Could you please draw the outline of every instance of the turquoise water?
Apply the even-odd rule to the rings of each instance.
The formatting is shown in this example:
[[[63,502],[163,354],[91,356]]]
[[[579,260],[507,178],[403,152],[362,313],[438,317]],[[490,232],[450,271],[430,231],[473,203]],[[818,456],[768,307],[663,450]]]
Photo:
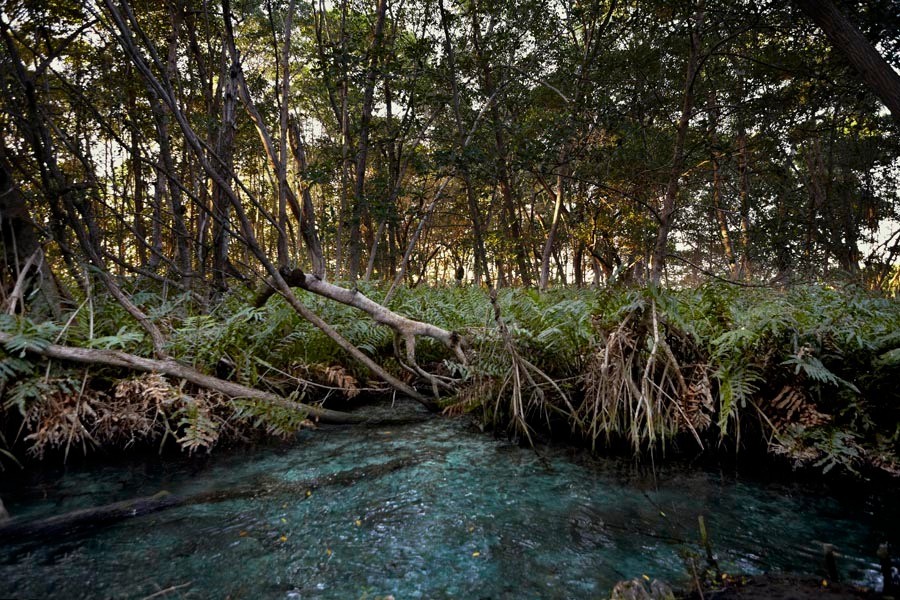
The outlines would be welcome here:
[[[817,571],[823,541],[836,545],[844,578],[873,586],[879,579],[874,554],[880,540],[900,541],[897,518],[889,497],[838,499],[798,484],[760,482],[704,470],[669,467],[650,474],[627,461],[591,459],[564,449],[526,450],[477,432],[464,420],[433,418],[412,424],[369,428],[347,427],[305,432],[292,445],[219,454],[205,460],[72,469],[56,477],[17,486],[0,483],[0,492],[11,515],[36,518],[168,490],[182,498],[245,489],[238,497],[184,505],[82,533],[16,541],[0,548],[0,597],[57,598],[143,598],[166,589],[165,598],[379,598],[577,598],[604,597],[616,581],[646,575],[682,585],[687,581],[683,550],[698,552],[696,517],[704,514],[720,564],[731,572]],[[384,473],[377,468],[385,463],[397,467]]]

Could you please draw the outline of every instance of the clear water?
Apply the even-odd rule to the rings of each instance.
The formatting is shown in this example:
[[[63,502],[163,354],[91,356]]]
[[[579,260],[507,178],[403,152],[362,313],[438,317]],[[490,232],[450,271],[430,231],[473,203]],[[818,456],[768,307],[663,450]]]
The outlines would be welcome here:
[[[650,474],[622,460],[597,460],[563,449],[526,450],[472,430],[465,421],[436,418],[413,424],[375,428],[336,428],[304,433],[292,446],[214,455],[210,460],[69,470],[58,477],[24,486],[0,483],[0,492],[11,515],[35,518],[167,490],[183,496],[253,486],[260,491],[251,497],[189,505],[139,517],[83,534],[17,542],[0,548],[0,597],[56,598],[142,598],[173,587],[164,598],[374,598],[391,594],[396,598],[584,598],[605,596],[616,581],[645,575],[684,585],[687,581],[683,550],[698,552],[697,515],[705,515],[721,566],[730,572],[811,571],[819,570],[822,542],[836,545],[844,578],[873,586],[879,579],[874,553],[880,541],[900,542],[896,498],[835,498],[797,484],[759,482],[707,471],[668,468]],[[405,467],[360,478],[329,479],[329,475],[401,459]]]

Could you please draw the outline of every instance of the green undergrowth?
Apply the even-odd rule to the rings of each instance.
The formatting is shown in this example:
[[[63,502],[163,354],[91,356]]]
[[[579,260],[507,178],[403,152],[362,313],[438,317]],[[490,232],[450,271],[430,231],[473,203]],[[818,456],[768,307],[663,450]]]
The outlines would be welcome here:
[[[612,289],[499,290],[494,308],[487,290],[471,287],[401,289],[389,306],[398,313],[462,333],[468,341],[468,363],[459,364],[433,340],[420,339],[416,355],[423,368],[453,381],[459,393],[441,399],[448,414],[471,413],[483,423],[526,441],[552,433],[596,448],[627,446],[640,453],[674,447],[710,451],[764,449],[796,464],[852,472],[876,469],[896,475],[900,438],[900,303],[853,288],[799,287],[784,291],[711,284],[688,290]],[[17,456],[38,457],[141,444],[176,444],[187,451],[207,450],[226,441],[264,435],[289,435],[309,422],[296,412],[252,401],[231,399],[165,377],[94,365],[89,367],[38,359],[25,350],[50,343],[120,350],[149,357],[153,354],[146,336],[117,304],[98,297],[80,304],[59,322],[33,322],[25,316],[0,318],[0,330],[15,335],[0,354],[0,463],[9,466]],[[386,392],[386,388],[277,296],[258,309],[249,291],[236,290],[202,313],[184,296],[171,297],[152,290],[132,290],[133,299],[167,334],[167,354],[203,372],[306,403],[326,402],[340,409],[359,394]],[[303,292],[299,298],[356,346],[399,376],[406,375],[396,357],[392,332],[349,307]],[[386,290],[367,284],[359,290],[378,302]]]
[[[481,361],[470,395],[455,407],[478,410],[483,418],[519,436],[530,437],[535,430],[556,428],[597,448],[628,444],[637,452],[665,450],[675,442],[683,449],[728,450],[765,449],[798,465],[854,472],[877,470],[897,477],[900,435],[900,302],[857,290],[810,286],[783,291],[741,288],[720,284],[679,291],[643,290],[600,291],[562,290],[546,294],[512,291],[499,298],[517,354],[546,373],[555,386],[523,367],[490,333],[482,339]]]

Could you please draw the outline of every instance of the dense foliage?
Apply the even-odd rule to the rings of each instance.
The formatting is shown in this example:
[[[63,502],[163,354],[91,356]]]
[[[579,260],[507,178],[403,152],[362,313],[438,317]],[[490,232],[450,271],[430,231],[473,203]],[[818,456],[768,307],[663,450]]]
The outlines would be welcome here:
[[[498,293],[496,314],[486,290],[470,287],[402,289],[395,302],[405,313],[464,333],[470,341],[469,363],[462,366],[437,345],[422,348],[422,361],[436,371],[464,377],[459,394],[443,399],[448,414],[467,413],[524,441],[560,434],[602,449],[622,445],[650,452],[715,450],[768,451],[802,465],[897,474],[900,449],[900,396],[894,383],[900,372],[900,305],[854,288],[798,287],[787,291],[751,290],[713,284],[678,291],[561,289],[549,292],[509,289]],[[190,452],[255,436],[254,431],[284,436],[309,423],[299,413],[244,399],[230,399],[154,374],[134,376],[115,368],[82,367],[35,360],[21,350],[54,342],[94,348],[122,348],[145,355],[153,350],[115,303],[107,301],[84,307],[61,323],[34,323],[24,318],[5,317],[2,329],[16,332],[0,363],[6,450],[19,455],[174,442]],[[168,351],[178,360],[202,370],[299,400],[343,407],[355,397],[388,393],[366,370],[354,367],[336,346],[277,299],[258,309],[247,309],[247,292],[235,292],[209,315],[179,314],[180,300],[145,291],[137,294],[148,311],[173,329]],[[404,370],[395,362],[390,330],[359,318],[353,309],[308,294],[302,297],[358,346],[402,376]],[[377,298],[383,289],[367,288]]]
[[[595,448],[623,446],[638,451],[763,447],[801,463],[897,471],[898,314],[900,215],[900,105],[899,1],[596,0],[346,0],[306,3],[293,0],[95,0],[10,0],[0,8],[0,429],[3,465],[29,454],[175,442],[190,452],[261,434],[287,435],[329,414],[311,404],[399,392],[451,413],[468,412],[524,441],[561,434]]]
[[[878,290],[897,288],[898,126],[839,50],[794,3],[717,0],[576,2],[567,0],[363,2],[347,0],[325,5],[264,0],[220,4],[190,0],[115,3],[14,0],[2,8],[1,153],[5,212],[34,231],[5,234],[4,295],[9,295],[18,268],[39,245],[66,287],[83,284],[78,257],[86,253],[97,268],[154,277],[205,294],[261,272],[250,247],[255,242],[274,262],[317,268],[310,246],[320,246],[323,272],[340,279],[393,280],[400,270],[408,283],[464,280],[505,284],[638,282],[661,275],[671,282],[708,272],[734,279],[803,281],[844,276]],[[898,65],[900,9],[896,0],[836,3],[852,26],[892,64]],[[227,187],[235,189],[249,221],[246,230],[228,200]]]

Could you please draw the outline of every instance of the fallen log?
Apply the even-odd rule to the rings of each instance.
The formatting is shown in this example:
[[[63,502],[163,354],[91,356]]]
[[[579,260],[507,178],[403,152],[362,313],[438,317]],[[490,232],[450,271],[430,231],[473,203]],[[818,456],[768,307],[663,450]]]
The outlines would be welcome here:
[[[41,543],[48,536],[72,535],[117,523],[129,519],[183,506],[218,503],[237,499],[258,498],[262,495],[293,494],[306,498],[307,492],[328,486],[350,486],[361,480],[379,477],[422,462],[428,457],[420,456],[398,459],[339,472],[307,480],[287,482],[266,480],[225,490],[216,490],[185,496],[172,494],[163,490],[153,495],[125,500],[101,506],[81,509],[50,517],[33,520],[14,518],[0,522],[0,543]]]
[[[301,411],[323,423],[339,424],[362,423],[368,421],[365,417],[291,401],[271,393],[207,375],[171,359],[151,359],[116,350],[93,349],[51,344],[45,345],[29,345],[24,351],[46,357],[86,364],[99,364],[123,368],[141,372],[155,372],[183,379],[201,387],[222,393],[232,398],[243,398],[256,399],[287,408]],[[0,343],[6,344],[14,338],[12,334],[0,332]]]
[[[455,392],[459,380],[429,373],[418,365],[416,357],[416,336],[430,337],[442,343],[462,364],[466,364],[465,339],[455,332],[430,324],[405,317],[370,299],[355,289],[347,289],[330,283],[314,275],[305,273],[299,268],[292,269],[282,268],[278,273],[280,280],[288,289],[295,287],[355,308],[366,313],[376,322],[393,330],[395,338],[395,353],[400,365],[410,373],[431,383],[434,399],[426,398],[412,387],[390,375],[380,366],[364,355],[356,356],[369,368],[398,391],[420,402],[430,410],[435,411],[439,408],[435,400],[439,397],[439,389]],[[266,286],[258,295],[254,303],[257,308],[263,306],[271,296],[280,292],[298,310],[304,307],[292,296],[287,296],[279,286],[279,281],[273,276],[266,280]],[[349,351],[345,340],[338,345]],[[401,356],[401,342],[406,356]]]
[[[432,338],[443,344],[463,364],[467,363],[465,352],[465,341],[458,333],[444,329],[433,324],[417,321],[401,315],[370,299],[358,291],[337,286],[311,274],[305,273],[300,269],[283,269],[279,272],[288,286],[297,287],[325,298],[359,309],[367,314],[378,323],[389,327],[403,338],[419,335]],[[254,303],[255,307],[261,307],[277,291],[271,281],[267,281],[267,286],[257,297]]]

